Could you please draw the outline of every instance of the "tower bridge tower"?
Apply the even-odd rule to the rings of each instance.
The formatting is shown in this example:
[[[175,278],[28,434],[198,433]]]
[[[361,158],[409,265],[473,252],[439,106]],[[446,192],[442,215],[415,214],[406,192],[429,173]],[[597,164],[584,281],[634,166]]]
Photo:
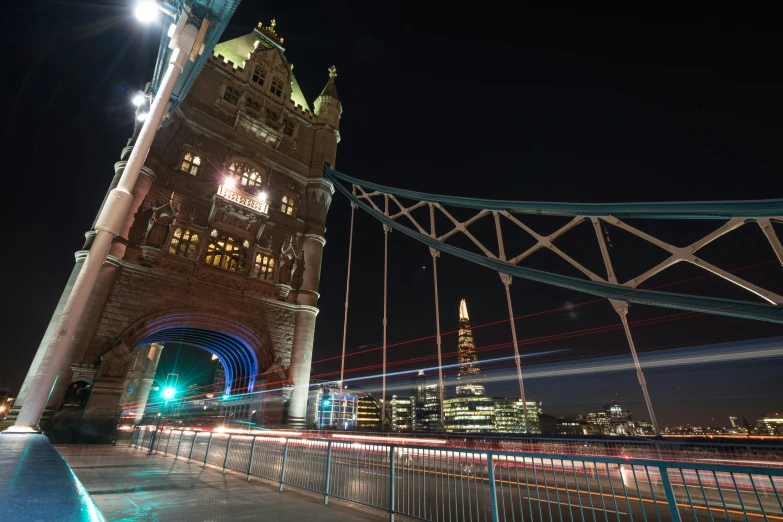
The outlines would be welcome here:
[[[324,163],[334,167],[342,107],[335,84],[336,69],[331,66],[325,88],[312,105],[305,99],[273,22],[241,37],[218,44],[184,101],[158,132],[133,193],[134,200],[120,235],[115,239],[48,401],[41,426],[63,411],[65,392],[77,385],[91,388],[88,400],[69,413],[92,433],[104,434],[111,430],[124,402],[137,409],[146,403],[161,348],[170,342],[205,348],[216,356],[226,369],[226,394],[265,387],[283,389],[286,423],[295,427],[304,427],[326,217],[334,189],[321,175]],[[95,233],[89,230],[84,248],[76,253],[76,265],[25,380],[11,418],[18,412]],[[121,176],[136,133],[114,167],[113,189]]]

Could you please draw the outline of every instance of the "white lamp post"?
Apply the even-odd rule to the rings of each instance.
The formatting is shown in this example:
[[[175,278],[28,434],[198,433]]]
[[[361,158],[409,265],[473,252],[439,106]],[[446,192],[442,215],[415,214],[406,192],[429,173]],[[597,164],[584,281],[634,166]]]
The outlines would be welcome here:
[[[198,35],[198,28],[190,23],[178,24],[172,36],[173,49],[168,66],[148,112],[144,118],[144,123],[116,188],[111,191],[96,222],[96,235],[55,328],[55,332],[46,348],[37,371],[30,384],[28,393],[21,408],[15,424],[6,432],[35,432],[58,373],[67,355],[74,333],[110,248],[112,241],[118,234],[126,218],[133,199],[132,193],[145,159],[161,122],[177,80],[181,74]],[[155,19],[160,8],[155,2],[141,1],[136,8],[136,16],[143,21],[151,21]]]

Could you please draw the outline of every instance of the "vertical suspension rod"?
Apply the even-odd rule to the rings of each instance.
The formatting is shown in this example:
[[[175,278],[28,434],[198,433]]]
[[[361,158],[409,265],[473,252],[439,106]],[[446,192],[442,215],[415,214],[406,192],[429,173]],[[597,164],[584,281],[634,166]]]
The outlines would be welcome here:
[[[525,432],[529,433],[530,429],[526,398],[524,388],[523,377],[521,367],[521,362],[519,354],[513,309],[510,294],[510,286],[512,282],[512,277],[507,274],[500,273],[501,280],[504,284],[506,295],[514,349],[520,392],[520,396],[523,406],[523,412],[525,423]],[[502,261],[506,261],[506,257],[503,237],[499,214],[493,210],[493,216],[495,224],[499,256]]]
[[[441,431],[445,431],[444,402],[444,390],[443,383],[442,360],[441,334],[440,325],[439,302],[438,280],[437,269],[437,260],[440,252],[430,247],[430,252],[433,259],[433,271],[435,302],[436,328],[436,338],[438,361],[438,373],[440,416]],[[431,228],[431,237],[436,238],[435,226],[434,206],[429,204]]]
[[[384,224],[383,226],[384,236],[384,270],[383,293],[383,347],[382,392],[381,403],[382,407],[381,416],[381,431],[385,431],[386,401],[386,377],[387,355],[387,296],[388,262],[388,234],[391,228]],[[385,207],[385,215],[388,216],[388,196],[384,195]]]
[[[347,331],[347,326],[349,307],[349,295],[351,271],[353,235],[354,227],[354,220],[356,205],[351,202],[351,220],[349,238],[348,266],[347,271],[345,300],[344,323],[343,333],[342,350],[339,391],[338,424],[342,418],[343,398],[343,386],[345,363]],[[355,185],[353,191],[355,195]]]

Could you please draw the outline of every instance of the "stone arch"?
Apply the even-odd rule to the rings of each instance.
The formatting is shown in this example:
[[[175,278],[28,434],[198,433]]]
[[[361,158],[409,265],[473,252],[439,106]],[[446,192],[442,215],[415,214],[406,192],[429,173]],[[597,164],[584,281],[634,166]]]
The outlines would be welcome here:
[[[130,353],[137,347],[153,343],[175,342],[189,345],[204,349],[216,355],[226,370],[226,392],[237,391],[252,391],[258,374],[273,364],[274,353],[265,340],[263,334],[253,327],[214,312],[189,308],[163,310],[150,314],[136,321],[119,336],[112,351],[126,352]]]

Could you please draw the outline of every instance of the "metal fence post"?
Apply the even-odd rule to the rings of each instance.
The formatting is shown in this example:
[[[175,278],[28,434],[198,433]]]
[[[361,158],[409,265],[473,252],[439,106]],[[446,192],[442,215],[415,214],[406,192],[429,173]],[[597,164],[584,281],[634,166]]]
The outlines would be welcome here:
[[[324,485],[324,504],[328,505],[329,487],[331,472],[331,463],[332,445],[332,441],[328,441],[327,445],[326,462],[326,469]]]
[[[229,439],[228,437],[226,452],[224,458],[222,473],[225,473],[226,465],[230,450],[232,435],[233,434],[229,434]]]
[[[211,431],[210,434],[208,441],[207,447],[205,452],[204,463],[203,467],[205,468],[207,463],[208,453],[211,446],[211,441],[213,434]]]
[[[251,444],[251,448],[249,461],[247,471],[247,480],[249,483],[251,474],[253,461],[254,457],[255,446],[256,436],[253,436],[253,438]]]
[[[182,439],[184,436],[184,430],[182,430],[180,434],[180,436],[175,454],[175,461],[178,457],[178,453],[181,446]]]
[[[659,467],[659,472],[671,514],[672,522],[681,522],[681,518],[678,509],[676,500],[670,480],[668,476],[668,468]]]
[[[493,459],[493,455],[491,452],[487,452],[487,461],[488,471],[487,471],[490,501],[491,517],[492,522],[499,522],[499,514],[497,500],[494,468]],[[543,467],[543,460],[542,465]]]
[[[286,466],[288,450],[289,446],[289,441],[290,440],[286,439],[285,443],[283,456],[281,468],[279,491],[283,491],[283,483],[285,475]]]
[[[156,428],[155,428],[152,434],[152,436],[148,453],[148,456],[152,454],[155,443],[156,438],[158,429]]]
[[[390,444],[389,449],[390,476],[389,497],[389,518],[390,522],[394,522],[395,504],[395,457],[395,446]]]
[[[134,440],[135,435],[136,437],[136,432],[138,428],[137,426],[134,426],[133,432],[132,432],[129,443],[128,447],[130,448],[133,444]]]
[[[164,449],[164,456],[167,455],[167,451],[170,443],[170,438],[173,431],[174,430],[170,430],[169,435],[169,436],[167,439],[167,443]]]
[[[189,453],[187,460],[190,461],[192,456],[192,453],[194,448],[198,433],[194,431],[194,434]]]

